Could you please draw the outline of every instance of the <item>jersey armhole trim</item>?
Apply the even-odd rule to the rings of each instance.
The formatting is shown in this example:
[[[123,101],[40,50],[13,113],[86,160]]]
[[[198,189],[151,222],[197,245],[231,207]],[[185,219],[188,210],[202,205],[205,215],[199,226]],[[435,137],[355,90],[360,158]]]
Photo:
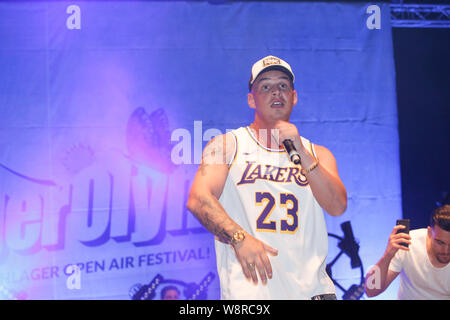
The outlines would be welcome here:
[[[312,154],[315,159],[317,160],[317,157],[315,151],[314,144],[309,141],[311,154]]]
[[[238,147],[238,141],[236,136],[233,132],[229,132],[233,135],[235,141],[234,150],[235,148],[234,153],[232,158],[228,164],[228,166],[229,170],[230,170],[234,163],[237,157]]]

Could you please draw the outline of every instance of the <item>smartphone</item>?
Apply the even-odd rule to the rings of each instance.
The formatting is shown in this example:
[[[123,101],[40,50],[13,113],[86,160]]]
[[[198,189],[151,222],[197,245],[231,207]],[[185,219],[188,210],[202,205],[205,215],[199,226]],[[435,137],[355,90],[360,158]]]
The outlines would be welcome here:
[[[396,223],[397,225],[401,225],[405,226],[405,228],[398,230],[397,233],[404,233],[409,234],[410,228],[410,219],[398,219]],[[403,243],[400,245],[407,247],[408,247],[408,245],[407,243]]]

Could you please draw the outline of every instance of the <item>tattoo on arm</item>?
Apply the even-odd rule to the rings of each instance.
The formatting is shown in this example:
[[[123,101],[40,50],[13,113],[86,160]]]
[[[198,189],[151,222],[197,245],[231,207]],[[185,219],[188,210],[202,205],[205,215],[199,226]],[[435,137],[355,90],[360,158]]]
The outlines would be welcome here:
[[[191,209],[192,212],[204,227],[213,234],[220,238],[221,241],[228,243],[231,239],[231,232],[240,228],[227,214],[221,205],[216,196],[209,193],[196,192],[193,196],[193,206]],[[230,159],[234,156],[235,141],[231,134],[227,134],[218,136],[211,140],[205,148],[202,154],[202,161],[199,167],[198,171],[201,176],[206,177],[207,181],[215,181],[214,177],[217,173],[217,169],[222,170],[224,165],[228,164]]]
[[[234,143],[234,139],[229,135],[221,135],[223,136],[218,136],[211,140],[205,148],[202,154],[202,162],[200,165],[201,173],[204,174],[204,170],[208,165],[217,164],[228,164],[233,156],[234,149],[235,147]]]
[[[231,239],[231,235],[226,230],[226,225],[237,230],[238,226],[233,227],[232,225],[235,224],[228,216],[221,207],[217,200],[208,198],[208,197],[201,196],[198,198],[199,204],[197,208],[194,213],[197,218],[202,224],[206,229],[218,237],[224,242],[229,243]],[[223,214],[219,214],[222,210]]]

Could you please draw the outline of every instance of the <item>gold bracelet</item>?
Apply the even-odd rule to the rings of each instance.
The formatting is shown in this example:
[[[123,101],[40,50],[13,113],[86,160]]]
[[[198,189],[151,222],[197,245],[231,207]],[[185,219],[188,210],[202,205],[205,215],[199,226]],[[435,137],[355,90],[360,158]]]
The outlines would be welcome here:
[[[316,160],[315,161],[309,168],[305,169],[306,174],[307,173],[310,173],[312,171],[318,166],[319,162],[320,161]]]

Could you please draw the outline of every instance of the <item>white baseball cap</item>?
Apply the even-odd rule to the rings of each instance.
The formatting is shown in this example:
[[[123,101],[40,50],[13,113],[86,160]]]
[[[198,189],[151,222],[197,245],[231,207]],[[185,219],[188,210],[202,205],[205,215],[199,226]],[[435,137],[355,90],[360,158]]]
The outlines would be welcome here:
[[[251,87],[258,76],[263,72],[271,70],[279,70],[287,74],[294,83],[295,77],[291,68],[289,64],[283,60],[277,57],[271,55],[266,57],[265,57],[258,61],[252,66],[251,75],[249,82],[249,91],[251,91]]]

